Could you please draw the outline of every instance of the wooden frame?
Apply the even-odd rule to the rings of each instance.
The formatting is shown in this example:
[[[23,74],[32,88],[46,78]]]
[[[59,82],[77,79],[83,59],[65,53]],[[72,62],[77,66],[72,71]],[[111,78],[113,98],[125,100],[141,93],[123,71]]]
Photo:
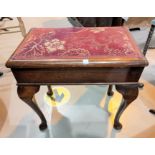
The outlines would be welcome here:
[[[6,64],[7,67],[11,68],[12,71],[16,79],[18,88],[17,90],[19,97],[35,111],[41,120],[40,129],[43,130],[47,128],[46,120],[43,114],[38,106],[33,99],[35,95],[39,90],[40,86],[47,85],[48,89],[47,95],[52,95],[53,93],[50,85],[68,85],[72,84],[76,85],[91,84],[100,84],[115,85],[118,92],[122,94],[123,101],[118,109],[114,122],[114,129],[121,129],[122,125],[120,122],[120,118],[122,114],[129,105],[137,98],[138,94],[139,79],[143,71],[144,67],[148,65],[146,58],[141,54],[133,40],[127,30],[124,31],[125,34],[126,32],[129,39],[133,44],[133,47],[136,51],[133,52],[139,52],[139,57],[133,57],[128,58],[128,57],[111,58],[99,57],[97,58],[91,57],[87,63],[83,63],[83,59],[37,59],[33,60],[25,59],[23,60],[14,58],[14,54],[20,49],[21,49],[23,44],[21,43],[15,52],[10,58]],[[25,39],[27,40],[30,33]]]

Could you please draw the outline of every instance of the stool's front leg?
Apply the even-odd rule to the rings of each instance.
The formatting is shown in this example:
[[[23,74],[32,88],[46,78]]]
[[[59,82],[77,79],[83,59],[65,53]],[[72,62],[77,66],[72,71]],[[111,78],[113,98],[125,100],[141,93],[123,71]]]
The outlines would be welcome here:
[[[138,84],[133,84],[135,85],[116,85],[116,90],[120,93],[122,94],[123,100],[116,114],[114,122],[114,128],[118,130],[120,130],[122,128],[122,124],[119,121],[119,120],[121,116],[121,115],[131,102],[135,100],[137,98],[138,94]]]
[[[39,127],[41,131],[42,130],[43,130],[47,128],[47,123],[45,118],[43,114],[38,106],[33,100],[33,98],[36,92],[37,93],[39,90],[40,86],[18,86],[17,93],[18,91],[18,95],[20,98],[21,99],[27,104],[37,113],[41,120],[41,123]]]

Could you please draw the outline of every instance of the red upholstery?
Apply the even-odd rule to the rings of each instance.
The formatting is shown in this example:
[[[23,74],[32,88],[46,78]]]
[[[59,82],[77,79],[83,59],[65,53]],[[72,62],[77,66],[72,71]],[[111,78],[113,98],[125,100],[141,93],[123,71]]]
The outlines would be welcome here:
[[[123,27],[103,27],[89,28],[85,28],[81,27],[81,28],[38,28],[32,29],[24,40],[17,49],[15,53],[11,59],[17,60],[21,60],[52,59],[62,59],[95,58],[133,58],[139,58],[142,56],[139,51],[140,51],[134,42],[127,29]]]

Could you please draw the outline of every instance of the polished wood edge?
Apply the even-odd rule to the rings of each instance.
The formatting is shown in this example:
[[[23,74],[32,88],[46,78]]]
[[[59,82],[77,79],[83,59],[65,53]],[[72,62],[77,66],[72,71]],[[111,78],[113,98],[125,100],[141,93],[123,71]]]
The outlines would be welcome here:
[[[31,86],[40,85],[135,85],[136,83],[136,85],[141,83],[137,82],[114,82],[110,83],[108,82],[106,83],[17,83],[17,86],[21,86],[19,85],[26,86],[30,86],[33,85]]]
[[[102,61],[89,60],[88,64],[84,64],[82,60],[76,61],[78,60],[66,61],[68,60],[62,61],[52,61],[48,60],[44,61],[29,61],[31,60],[26,61],[8,60],[6,64],[6,67],[11,68],[50,68],[61,67],[59,68],[66,67],[144,67],[148,65],[148,62],[146,58],[145,59],[139,60],[111,60],[107,61],[102,60]]]

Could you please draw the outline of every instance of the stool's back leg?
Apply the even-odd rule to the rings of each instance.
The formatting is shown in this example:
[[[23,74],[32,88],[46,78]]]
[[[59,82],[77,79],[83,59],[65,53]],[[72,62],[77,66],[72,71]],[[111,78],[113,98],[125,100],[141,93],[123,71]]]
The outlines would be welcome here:
[[[112,96],[113,94],[113,90],[112,92],[113,85],[109,85],[107,94],[108,96]]]
[[[47,87],[48,89],[47,94],[48,96],[52,96],[53,94],[52,88],[51,85],[48,85]]]

